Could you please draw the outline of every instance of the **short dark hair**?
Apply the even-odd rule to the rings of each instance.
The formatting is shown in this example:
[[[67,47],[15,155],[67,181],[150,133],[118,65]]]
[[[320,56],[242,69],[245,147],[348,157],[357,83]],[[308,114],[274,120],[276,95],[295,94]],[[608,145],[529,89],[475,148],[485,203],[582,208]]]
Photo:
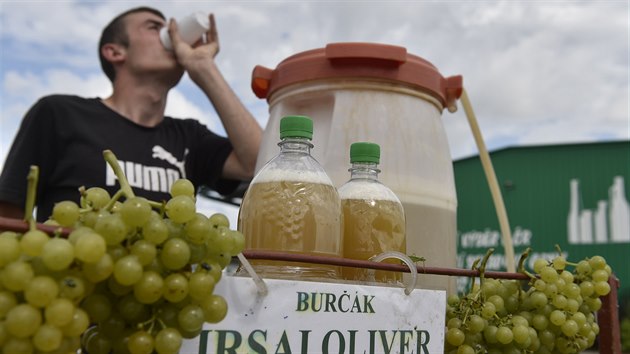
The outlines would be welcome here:
[[[131,14],[142,12],[150,12],[160,17],[165,20],[165,16],[159,10],[152,8],[143,6],[130,9],[118,15],[103,29],[98,47],[98,52],[102,70],[113,84],[116,74],[113,65],[102,55],[101,50],[104,45],[110,43],[120,44],[126,47],[129,45],[129,40],[124,21],[125,17]]]

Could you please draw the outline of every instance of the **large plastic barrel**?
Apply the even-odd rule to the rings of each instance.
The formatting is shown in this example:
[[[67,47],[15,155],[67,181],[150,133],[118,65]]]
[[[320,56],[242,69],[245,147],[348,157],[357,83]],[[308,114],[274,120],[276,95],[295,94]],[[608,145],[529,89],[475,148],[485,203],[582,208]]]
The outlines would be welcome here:
[[[279,137],[279,120],[286,115],[307,115],[313,119],[315,132],[313,156],[320,162],[336,186],[340,186],[347,180],[349,164],[346,157],[351,144],[360,141],[369,141],[380,144],[382,160],[380,180],[394,191],[404,205],[406,216],[407,254],[425,257],[427,266],[456,267],[456,216],[457,202],[451,155],[441,118],[444,108],[454,111],[456,101],[462,93],[462,76],[443,77],[434,65],[419,57],[408,53],[404,47],[372,43],[332,43],[323,48],[306,51],[286,58],[274,69],[257,66],[253,69],[252,88],[257,96],[268,100],[270,117],[264,133],[256,171],[277,154]],[[455,280],[448,277],[420,275],[418,287],[455,291]]]

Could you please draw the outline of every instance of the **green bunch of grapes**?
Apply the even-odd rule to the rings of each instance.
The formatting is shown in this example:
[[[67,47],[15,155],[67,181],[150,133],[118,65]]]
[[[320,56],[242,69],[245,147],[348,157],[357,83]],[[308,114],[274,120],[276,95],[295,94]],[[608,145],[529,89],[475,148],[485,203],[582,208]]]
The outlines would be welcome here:
[[[244,248],[244,237],[239,231],[230,230],[228,218],[219,212],[208,217],[196,212],[193,184],[188,180],[180,179],[171,186],[171,199],[162,203],[153,202],[129,193],[118,193],[112,197],[104,189],[97,187],[81,190],[80,205],[71,201],[57,203],[47,224],[69,228],[71,232],[65,237],[58,233],[52,237],[34,227],[22,234],[10,231],[0,232],[0,353],[75,353],[81,347],[91,354],[108,353],[154,353],[165,354],[178,353],[184,338],[193,338],[199,335],[205,323],[217,323],[227,315],[226,300],[213,292],[224,267]]]
[[[446,314],[445,353],[457,354],[494,353],[578,353],[592,346],[599,332],[595,314],[602,306],[600,297],[607,295],[610,291],[608,279],[613,271],[602,256],[596,256],[573,263],[567,262],[566,258],[560,255],[551,260],[535,259],[533,269],[536,274],[532,274],[524,270],[521,263],[520,269],[530,277],[530,281],[486,279],[481,276],[481,284],[477,286],[473,285],[470,292],[461,297],[454,295],[448,296]],[[569,271],[566,266],[573,266],[573,270]]]

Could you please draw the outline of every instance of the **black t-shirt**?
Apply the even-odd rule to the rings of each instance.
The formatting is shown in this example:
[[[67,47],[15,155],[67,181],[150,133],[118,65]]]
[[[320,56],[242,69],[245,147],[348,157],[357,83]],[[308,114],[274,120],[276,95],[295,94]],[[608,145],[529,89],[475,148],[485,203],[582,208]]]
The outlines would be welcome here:
[[[0,200],[24,206],[27,186],[26,179],[31,164],[39,166],[39,180],[37,193],[38,221],[45,220],[51,213],[54,203],[64,200],[79,200],[78,187],[103,187],[113,195],[119,188],[115,175],[103,158],[103,151],[109,149],[115,154],[135,194],[156,201],[169,200],[169,186],[177,179],[185,177],[191,180],[195,186],[206,185],[222,193],[230,192],[238,185],[237,181],[220,179],[224,163],[232,149],[229,140],[213,133],[196,120],[166,117],[158,126],[149,128],[137,125],[109,108],[97,98],[84,98],[66,95],[52,95],[40,99],[26,114],[6,160],[3,172],[0,176]]]

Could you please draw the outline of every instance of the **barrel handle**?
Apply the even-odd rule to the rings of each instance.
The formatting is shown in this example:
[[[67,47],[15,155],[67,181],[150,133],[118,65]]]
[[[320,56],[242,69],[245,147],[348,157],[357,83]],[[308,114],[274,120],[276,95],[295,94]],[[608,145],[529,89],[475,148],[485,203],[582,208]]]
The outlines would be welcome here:
[[[449,112],[453,113],[457,111],[457,101],[461,96],[463,92],[463,78],[461,75],[457,75],[446,78],[445,90],[446,106]]]
[[[251,86],[253,91],[258,98],[267,98],[268,93],[271,79],[274,70],[258,65],[253,69],[252,75],[252,79]]]

